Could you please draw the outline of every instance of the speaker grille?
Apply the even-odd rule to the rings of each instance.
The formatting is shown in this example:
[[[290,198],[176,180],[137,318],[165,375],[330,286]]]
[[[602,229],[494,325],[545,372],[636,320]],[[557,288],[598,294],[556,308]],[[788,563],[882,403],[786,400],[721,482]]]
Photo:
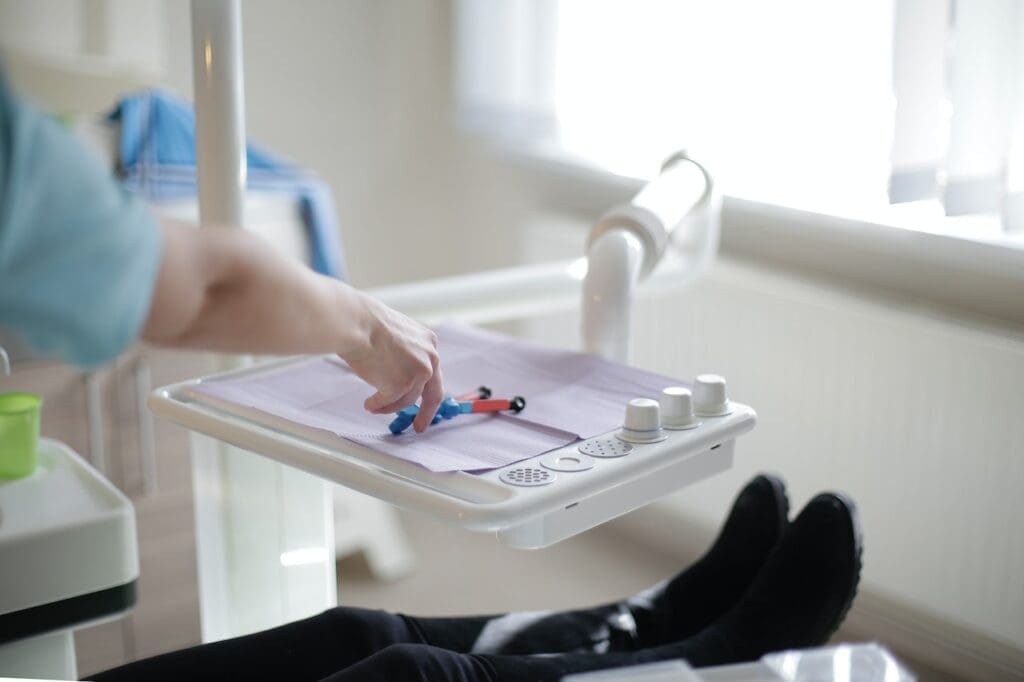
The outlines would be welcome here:
[[[531,467],[515,467],[501,472],[499,478],[504,482],[511,485],[529,487],[546,485],[552,482],[556,478],[554,474],[544,469]]]
[[[584,454],[600,458],[613,458],[625,456],[633,450],[633,446],[616,438],[599,438],[586,441],[579,446],[579,451]]]

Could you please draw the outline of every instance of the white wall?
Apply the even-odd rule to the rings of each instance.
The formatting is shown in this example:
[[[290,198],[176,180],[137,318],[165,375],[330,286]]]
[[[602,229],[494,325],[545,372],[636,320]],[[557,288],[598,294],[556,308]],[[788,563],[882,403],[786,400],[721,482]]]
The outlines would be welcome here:
[[[428,221],[437,208],[435,187],[443,173],[428,172],[427,159],[446,167],[445,141],[445,15],[422,3],[406,4],[366,1],[288,3],[258,0],[242,4],[248,137],[320,173],[334,189],[353,281],[365,284],[395,279],[417,264],[402,264],[404,252],[420,253],[431,259],[438,250],[421,232],[405,229],[415,207]],[[171,1],[168,5],[169,84],[180,93],[191,92],[191,74],[188,4]]]
[[[451,127],[450,6],[446,0],[410,3],[399,0],[326,0],[284,3],[273,0],[248,0],[242,5],[249,137],[322,174],[336,194],[352,281],[363,286],[415,279],[502,262],[507,249],[488,249],[507,241],[518,210],[496,213],[489,198],[498,195],[502,206],[512,205],[499,170],[476,163],[474,154],[460,143]],[[168,2],[169,83],[179,92],[190,92],[187,3]]]
[[[476,152],[456,137],[451,124],[451,8],[448,0],[409,3],[398,0],[308,0],[288,3],[271,0],[247,0],[242,4],[248,137],[318,173],[330,184],[336,197],[352,282],[367,286],[459,271],[508,263],[515,226],[528,204],[518,199],[515,182],[491,164],[481,163]],[[189,3],[183,0],[45,0],[31,3],[20,0],[0,0],[0,44],[30,48],[47,54],[74,55],[83,52],[86,20],[105,7],[112,18],[127,10],[133,15],[134,31],[122,31],[125,22],[111,19],[109,57],[129,67],[144,67],[161,72],[162,85],[188,97],[191,92],[191,65]]]

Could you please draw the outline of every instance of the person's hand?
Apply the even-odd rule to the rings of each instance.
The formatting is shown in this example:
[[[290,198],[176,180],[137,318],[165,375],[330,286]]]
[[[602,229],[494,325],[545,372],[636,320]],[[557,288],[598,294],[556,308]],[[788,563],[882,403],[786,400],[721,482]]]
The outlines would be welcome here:
[[[442,376],[438,366],[437,338],[431,331],[338,279],[318,274],[296,261],[282,256],[265,241],[241,229],[195,229],[186,225],[162,224],[163,242],[160,269],[143,335],[146,340],[161,345],[236,353],[275,354],[336,353],[376,391],[365,403],[366,410],[377,413],[394,412],[423,398],[414,424],[416,431],[422,431],[430,424],[443,397]]]
[[[364,342],[355,348],[339,354],[359,376],[377,390],[364,402],[365,409],[376,414],[394,412],[422,398],[419,411],[413,423],[414,430],[421,433],[429,426],[444,395],[442,375],[439,364],[436,334],[424,326],[368,296],[361,295],[362,321],[365,331]]]

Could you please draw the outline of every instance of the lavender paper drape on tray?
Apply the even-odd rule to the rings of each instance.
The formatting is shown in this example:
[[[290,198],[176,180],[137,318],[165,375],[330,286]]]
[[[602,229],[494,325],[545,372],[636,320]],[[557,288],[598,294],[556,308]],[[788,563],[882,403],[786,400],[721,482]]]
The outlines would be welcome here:
[[[460,393],[484,384],[492,388],[496,397],[523,395],[528,406],[520,415],[496,414],[463,415],[429,428],[423,435],[409,431],[394,437],[387,428],[392,416],[368,414],[361,405],[374,391],[337,358],[315,358],[282,369],[241,378],[210,381],[197,385],[196,391],[307,426],[323,430],[387,454],[419,464],[434,472],[495,469],[566,445],[580,438],[588,438],[615,429],[621,422],[625,404],[634,397],[658,398],[662,389],[681,382],[646,371],[614,363],[592,355],[552,349],[489,331],[445,324],[437,329],[442,366],[448,393]]]

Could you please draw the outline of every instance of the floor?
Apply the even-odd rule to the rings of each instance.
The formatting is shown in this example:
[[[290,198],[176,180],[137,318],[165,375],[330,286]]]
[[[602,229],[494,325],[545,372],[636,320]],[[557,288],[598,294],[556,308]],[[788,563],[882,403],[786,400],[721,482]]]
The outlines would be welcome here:
[[[428,519],[405,514],[402,519],[419,559],[418,569],[412,575],[389,584],[377,582],[373,579],[361,557],[355,556],[339,563],[339,602],[348,605],[396,610],[422,615],[442,615],[576,607],[596,603],[631,594],[677,571],[679,562],[669,553],[659,553],[634,543],[607,527],[601,527],[540,551],[525,551],[505,548],[491,535],[454,532]]]

